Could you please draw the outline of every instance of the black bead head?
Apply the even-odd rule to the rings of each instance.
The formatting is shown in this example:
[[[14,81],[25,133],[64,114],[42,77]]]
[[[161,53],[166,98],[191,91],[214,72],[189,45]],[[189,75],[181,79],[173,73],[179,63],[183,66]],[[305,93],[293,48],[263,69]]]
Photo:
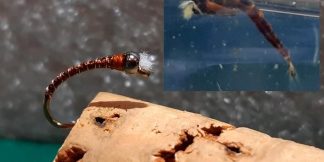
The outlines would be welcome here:
[[[139,55],[137,53],[131,52],[127,52],[126,55],[125,71],[126,73],[131,74],[136,74],[138,72],[139,64]]]

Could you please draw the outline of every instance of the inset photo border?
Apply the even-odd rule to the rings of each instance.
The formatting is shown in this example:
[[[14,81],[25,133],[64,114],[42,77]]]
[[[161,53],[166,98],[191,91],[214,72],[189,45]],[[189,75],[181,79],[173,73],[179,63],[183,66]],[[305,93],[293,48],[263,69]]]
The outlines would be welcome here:
[[[187,0],[183,1],[165,0],[164,13],[164,90],[214,91],[255,90],[297,91],[318,90],[320,86],[319,69],[320,65],[319,56],[319,2],[313,1],[305,1],[293,4],[278,0],[257,1],[245,0]]]

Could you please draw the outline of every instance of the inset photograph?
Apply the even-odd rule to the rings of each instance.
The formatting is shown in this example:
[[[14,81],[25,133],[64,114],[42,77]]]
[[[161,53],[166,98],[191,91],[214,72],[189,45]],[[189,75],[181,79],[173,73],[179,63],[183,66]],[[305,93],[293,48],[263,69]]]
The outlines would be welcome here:
[[[283,91],[295,91],[318,90],[320,85],[319,69],[320,65],[319,56],[319,0],[236,0],[185,0],[181,1],[165,0],[164,14],[164,90],[216,91],[252,90]]]

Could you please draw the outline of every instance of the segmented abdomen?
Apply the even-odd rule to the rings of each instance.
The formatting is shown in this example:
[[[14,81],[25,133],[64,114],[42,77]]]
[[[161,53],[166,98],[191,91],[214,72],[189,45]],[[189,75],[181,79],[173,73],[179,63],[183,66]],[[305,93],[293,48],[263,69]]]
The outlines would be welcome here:
[[[281,55],[285,58],[289,57],[289,53],[287,49],[284,47],[282,42],[281,42],[273,31],[270,24],[264,19],[264,17],[259,14],[259,10],[258,9],[254,7],[252,10],[247,13],[251,20],[254,22],[258,29],[271,44],[279,51]]]
[[[56,78],[52,80],[51,84],[48,85],[45,92],[45,100],[49,100],[58,86],[69,78],[75,75],[83,72],[86,71],[97,68],[109,68],[119,70],[123,70],[125,62],[124,60],[125,58],[124,54],[115,54],[117,55],[102,57],[103,58],[98,58],[94,60],[90,60],[69,68],[65,71],[60,73]]]

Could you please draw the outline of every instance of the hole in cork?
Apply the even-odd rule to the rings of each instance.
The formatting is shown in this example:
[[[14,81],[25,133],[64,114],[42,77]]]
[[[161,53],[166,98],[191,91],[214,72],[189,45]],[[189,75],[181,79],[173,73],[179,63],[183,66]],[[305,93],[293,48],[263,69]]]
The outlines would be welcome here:
[[[162,150],[158,152],[158,154],[154,155],[163,158],[165,162],[176,162],[175,155],[178,151],[184,151],[192,144],[194,140],[194,136],[190,135],[189,133],[185,131],[186,132],[182,132],[184,133],[180,135],[180,143],[176,144],[174,148],[170,150]]]
[[[233,156],[242,155],[246,155],[250,156],[252,155],[251,150],[252,152],[252,149],[248,147],[245,147],[242,143],[236,142],[231,142],[227,143],[221,143],[226,147],[225,150],[226,151],[228,155]]]
[[[235,153],[241,153],[240,147],[232,146],[226,146],[228,151]]]
[[[106,119],[101,117],[95,117],[95,124],[101,127],[105,125],[105,123]]]
[[[208,134],[210,134],[214,136],[221,136],[219,135],[223,132],[223,128],[221,126],[217,126],[211,125],[210,128],[202,128],[202,130],[206,132]]]
[[[120,114],[114,114],[109,117],[111,118],[120,118]]]
[[[81,148],[74,146],[71,147],[71,148],[63,150],[58,153],[57,158],[55,161],[56,162],[76,162],[82,159],[84,155],[87,152]]]

